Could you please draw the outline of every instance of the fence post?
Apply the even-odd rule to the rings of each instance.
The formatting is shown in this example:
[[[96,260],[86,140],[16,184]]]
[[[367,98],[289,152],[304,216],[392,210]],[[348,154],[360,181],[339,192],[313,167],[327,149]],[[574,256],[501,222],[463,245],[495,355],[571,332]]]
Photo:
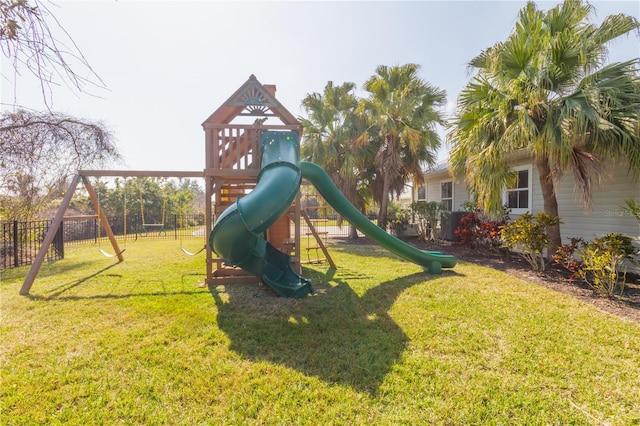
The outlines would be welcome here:
[[[13,243],[14,263],[14,267],[18,267],[19,265],[19,252],[18,254],[19,247],[19,243],[18,239],[19,235],[18,228],[18,221],[14,219],[13,224]]]
[[[61,222],[55,239],[57,248],[58,249],[59,259],[64,259],[64,226],[65,228],[64,221],[62,222]]]
[[[176,213],[175,215],[174,213],[174,239],[177,240],[178,238],[177,218],[177,217]]]

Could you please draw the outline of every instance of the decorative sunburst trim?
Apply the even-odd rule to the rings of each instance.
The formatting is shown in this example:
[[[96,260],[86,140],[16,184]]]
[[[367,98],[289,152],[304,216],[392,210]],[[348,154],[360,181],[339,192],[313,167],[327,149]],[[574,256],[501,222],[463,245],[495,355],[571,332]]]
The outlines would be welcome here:
[[[248,83],[245,89],[234,98],[229,101],[226,105],[233,106],[253,106],[255,110],[260,109],[261,111],[265,111],[269,108],[280,107],[280,103],[264,90],[264,88],[258,82]],[[256,113],[251,115],[257,115]]]
[[[241,115],[254,116],[263,116],[272,115],[274,114],[270,113],[270,109],[267,107],[263,105],[249,105],[239,114]]]

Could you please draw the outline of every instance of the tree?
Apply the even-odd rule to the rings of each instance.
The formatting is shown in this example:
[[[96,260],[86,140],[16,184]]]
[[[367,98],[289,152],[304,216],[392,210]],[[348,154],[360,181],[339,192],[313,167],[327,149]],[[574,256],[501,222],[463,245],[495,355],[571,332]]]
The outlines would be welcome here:
[[[102,123],[81,120],[60,114],[29,112],[21,110],[14,113],[6,112],[0,116],[0,218],[30,220],[38,217],[46,211],[50,203],[62,194],[67,187],[69,177],[75,174],[78,169],[94,167],[121,159],[111,134]]]
[[[454,176],[464,176],[486,212],[493,213],[500,212],[503,189],[515,179],[507,163],[508,157],[522,150],[531,153],[539,175],[545,214],[558,217],[558,207],[555,191],[556,184],[565,174],[571,171],[586,208],[590,207],[592,180],[599,178],[605,159],[625,162],[636,178],[640,173],[640,129],[638,120],[640,112],[640,80],[638,74],[639,59],[605,65],[608,42],[640,28],[637,19],[622,14],[609,16],[598,26],[587,21],[593,10],[591,5],[575,0],[568,0],[544,12],[530,2],[521,10],[514,30],[505,42],[496,43],[469,62],[476,74],[459,96],[457,115],[451,123],[451,169]],[[549,227],[549,256],[561,245],[560,223]]]
[[[379,190],[374,189],[374,195],[380,206],[377,225],[386,230],[389,197],[392,192],[399,194],[408,180],[412,179],[419,184],[423,182],[422,167],[434,164],[436,159],[435,151],[440,147],[441,141],[435,129],[435,124],[443,124],[443,117],[440,109],[446,101],[446,92],[424,81],[418,75],[419,65],[412,63],[398,66],[378,66],[375,74],[365,82],[364,87],[369,94],[360,107],[368,116],[371,124],[370,130],[374,133],[378,144],[374,162],[377,180],[382,185]]]
[[[125,178],[117,177],[113,179],[94,178],[91,183],[96,193],[100,207],[108,218],[121,218],[126,211],[129,230],[140,230],[138,225],[143,223],[142,215],[146,224],[165,224],[164,229],[171,229],[175,223],[179,225],[185,220],[185,216],[204,211],[202,206],[204,193],[197,181],[190,179],[182,179],[178,182],[164,178],[139,177],[133,178]],[[70,209],[81,214],[95,214],[94,205],[82,186],[77,190],[71,205]]]
[[[60,195],[66,185],[66,178],[77,169],[106,163],[120,158],[110,133],[103,124],[71,117],[50,111],[53,86],[64,85],[75,91],[88,94],[88,88],[105,88],[104,84],[88,63],[69,34],[64,29],[46,6],[38,0],[0,0],[0,46],[2,53],[10,62],[13,73],[3,69],[0,78],[13,83],[15,108],[18,78],[25,72],[30,73],[38,79],[44,102],[50,113],[29,112],[19,109],[11,113],[3,113],[0,119],[0,217],[29,220],[45,213],[51,201]],[[80,74],[73,70],[80,69]]]
[[[366,126],[361,117],[356,116],[355,110],[358,104],[358,100],[354,94],[355,83],[344,83],[338,86],[329,80],[322,93],[309,93],[301,102],[309,118],[300,118],[304,131],[304,138],[302,148],[302,157],[321,166],[328,174],[336,185],[349,201],[357,207],[362,210],[366,203],[362,194],[358,189],[359,179],[363,165],[367,160],[363,149],[357,147],[354,142],[357,135],[361,134]],[[358,238],[357,229],[351,224],[349,238]]]
[[[44,101],[49,108],[52,98],[52,86],[63,84],[72,89],[85,93],[92,87],[102,89],[106,86],[88,63],[71,37],[62,27],[48,8],[38,0],[0,0],[0,48],[4,56],[11,61],[13,75],[2,72],[1,78],[13,82],[15,91],[17,87],[17,80],[23,71],[31,72],[39,81]],[[48,21],[55,23],[62,35],[61,39],[57,38],[49,25]],[[82,74],[76,73],[73,67],[83,69]]]

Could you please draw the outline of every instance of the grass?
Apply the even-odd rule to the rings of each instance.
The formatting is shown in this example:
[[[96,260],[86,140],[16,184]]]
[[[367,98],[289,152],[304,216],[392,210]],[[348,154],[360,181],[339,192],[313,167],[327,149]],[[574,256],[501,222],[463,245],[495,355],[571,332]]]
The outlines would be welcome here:
[[[1,349],[0,424],[350,424],[640,424],[640,326],[598,311],[593,306],[481,266],[463,263],[437,277],[374,246],[333,245],[330,250],[339,268],[331,272],[323,264],[304,269],[318,293],[303,300],[279,299],[258,285],[231,285],[208,289],[196,285],[203,280],[204,256],[183,256],[175,242],[139,241],[128,245],[123,264],[101,257],[94,247],[68,248],[67,259],[44,266],[29,297],[17,295],[27,268],[4,271],[0,285],[1,308]]]

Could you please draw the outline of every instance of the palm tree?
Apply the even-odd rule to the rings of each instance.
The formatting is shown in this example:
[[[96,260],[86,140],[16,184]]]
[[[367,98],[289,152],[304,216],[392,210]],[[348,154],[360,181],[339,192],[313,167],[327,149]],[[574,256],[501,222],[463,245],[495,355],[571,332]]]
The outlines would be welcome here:
[[[365,197],[359,187],[360,176],[363,169],[362,165],[366,160],[364,150],[354,144],[355,137],[362,132],[365,125],[362,120],[355,112],[358,100],[354,94],[356,85],[350,82],[337,86],[330,80],[326,85],[322,94],[318,93],[310,93],[303,99],[302,104],[309,118],[300,118],[304,131],[304,138],[302,146],[302,158],[320,165],[328,174],[347,199],[358,208],[363,209],[365,202]],[[349,238],[358,238],[357,229],[351,225]]]
[[[514,30],[505,42],[498,43],[484,51],[469,63],[478,72],[459,96],[457,115],[450,125],[451,169],[454,176],[464,176],[486,212],[496,213],[500,210],[502,192],[515,178],[507,163],[509,157],[522,150],[531,154],[539,174],[545,214],[559,216],[554,186],[567,172],[574,172],[577,192],[581,194],[586,209],[591,205],[592,180],[599,177],[605,160],[626,161],[630,171],[636,178],[640,173],[640,129],[638,122],[640,111],[640,80],[638,74],[639,59],[605,65],[608,42],[639,28],[638,20],[624,15],[610,15],[598,26],[587,22],[593,6],[581,1],[568,0],[544,12],[530,2],[521,10]],[[553,254],[561,243],[560,225],[549,228],[549,254]]]
[[[424,81],[418,75],[419,65],[412,63],[398,66],[377,66],[375,74],[365,82],[364,87],[369,93],[368,98],[363,101],[360,109],[366,113],[371,123],[370,129],[378,143],[374,163],[377,174],[377,180],[380,186],[374,190],[374,196],[380,205],[377,225],[386,230],[389,195],[393,193],[400,194],[407,180],[414,179],[418,184],[423,182],[422,168],[426,165],[434,165],[436,158],[435,152],[440,146],[440,139],[434,125],[443,123],[443,117],[439,109],[446,101],[446,92]]]

